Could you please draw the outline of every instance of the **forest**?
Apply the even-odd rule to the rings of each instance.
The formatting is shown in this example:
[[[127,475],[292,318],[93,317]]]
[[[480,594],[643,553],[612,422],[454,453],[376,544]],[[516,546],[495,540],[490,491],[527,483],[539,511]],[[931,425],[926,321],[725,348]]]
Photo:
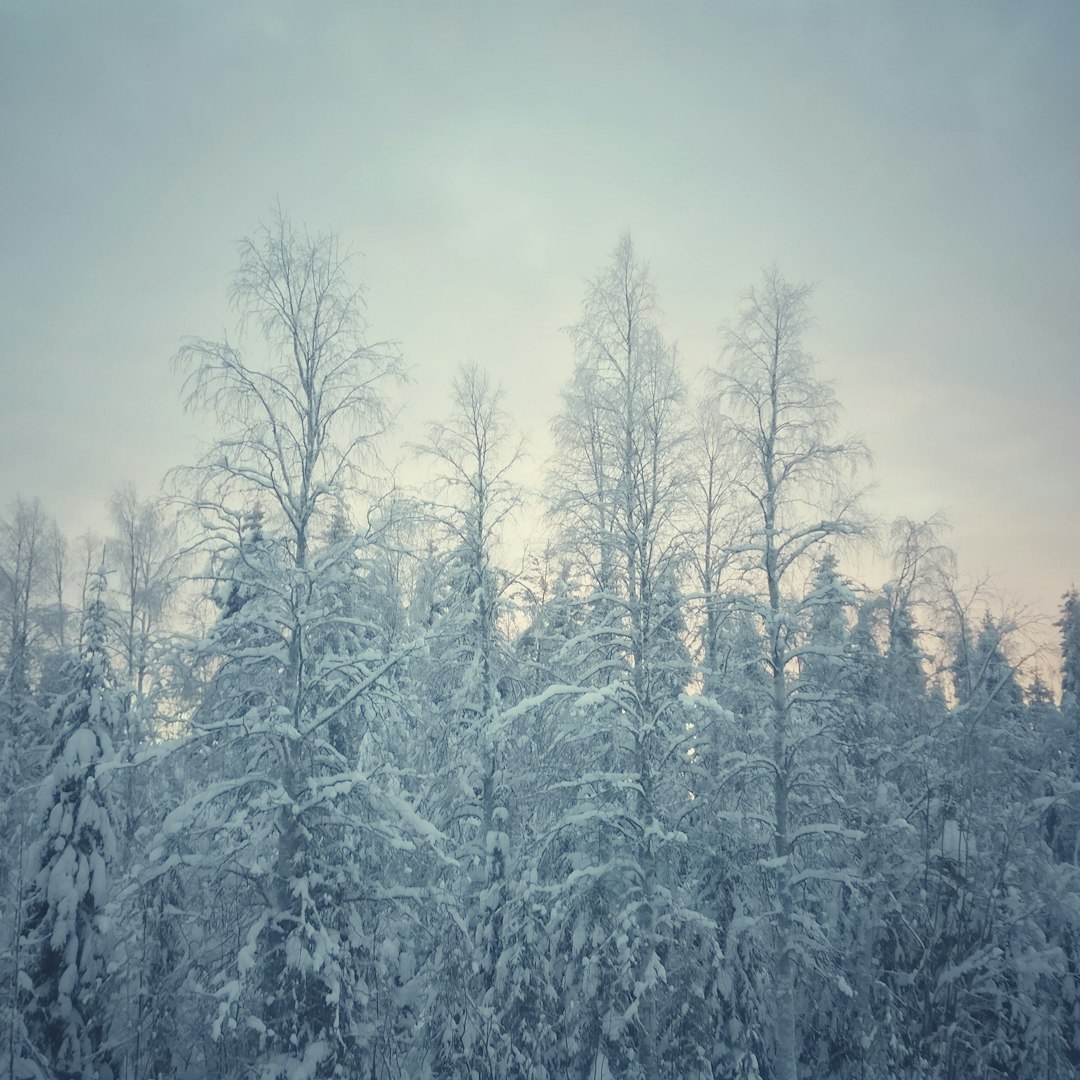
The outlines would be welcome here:
[[[551,428],[555,451],[536,496],[517,481],[522,448],[495,379],[477,365],[459,369],[445,410],[412,450],[428,486],[392,483],[382,457],[405,367],[397,349],[369,341],[365,304],[338,236],[307,231],[280,213],[239,245],[235,337],[178,342],[177,391],[214,432],[201,457],[174,468],[156,494],[118,487],[105,543],[68,542],[39,501],[27,495],[0,512],[0,1079],[424,1079],[1057,1080],[1080,1072],[1080,595],[1064,594],[1051,676],[1037,674],[1016,611],[961,575],[937,521],[874,522],[865,508],[868,448],[845,432],[838,400],[806,349],[812,291],[767,268],[726,324],[721,362],[694,381],[662,328],[656,281],[626,235],[588,284],[565,346],[575,362]],[[887,581],[873,587],[850,577],[851,554],[869,544],[883,553]],[[524,556],[511,559],[527,500],[540,507]]]

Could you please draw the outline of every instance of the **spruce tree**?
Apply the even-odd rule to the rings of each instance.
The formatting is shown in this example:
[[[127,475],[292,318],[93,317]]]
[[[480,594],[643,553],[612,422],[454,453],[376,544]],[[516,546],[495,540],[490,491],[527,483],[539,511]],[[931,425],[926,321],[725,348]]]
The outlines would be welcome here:
[[[114,760],[114,735],[121,729],[126,693],[117,686],[107,651],[106,581],[103,569],[92,578],[84,619],[80,655],[71,670],[71,687],[60,698],[54,712],[55,741],[39,801],[39,836],[30,853],[32,880],[24,922],[24,949],[28,960],[23,1009],[30,1038],[59,1079],[113,1075],[108,1041],[107,986],[111,936],[106,910],[112,894],[116,839],[108,767]]]

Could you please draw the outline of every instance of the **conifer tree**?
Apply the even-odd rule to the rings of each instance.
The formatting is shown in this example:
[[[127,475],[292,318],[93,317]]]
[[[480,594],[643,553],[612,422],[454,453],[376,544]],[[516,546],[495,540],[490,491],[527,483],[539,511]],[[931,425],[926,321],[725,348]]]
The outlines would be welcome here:
[[[1080,777],[1080,594],[1072,587],[1063,597],[1060,620],[1055,624],[1060,628],[1062,645],[1062,679],[1061,710],[1066,730],[1071,742],[1069,753],[1074,775]]]
[[[23,1010],[31,1041],[58,1078],[110,1077],[112,1053],[108,1041],[107,985],[111,938],[106,910],[114,889],[116,838],[108,768],[114,759],[114,736],[121,728],[126,693],[118,687],[106,649],[105,573],[102,569],[92,579],[83,625],[81,651],[71,671],[71,688],[60,697],[54,713],[55,741],[39,802],[40,833],[30,853],[32,880],[23,924],[27,980]]]

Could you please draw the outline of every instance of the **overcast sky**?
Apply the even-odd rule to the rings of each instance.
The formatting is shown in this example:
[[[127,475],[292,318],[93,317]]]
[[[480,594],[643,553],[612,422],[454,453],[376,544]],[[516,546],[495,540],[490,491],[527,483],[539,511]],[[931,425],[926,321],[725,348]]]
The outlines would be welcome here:
[[[845,426],[862,432],[875,454],[876,508],[886,515],[946,513],[965,569],[997,572],[1003,588],[1050,615],[1077,572],[1080,544],[1080,6],[1077,2],[862,2],[560,3],[143,2],[127,4],[0,1],[0,456],[0,507],[19,494],[38,495],[70,534],[104,526],[104,502],[122,480],[150,495],[168,467],[195,457],[194,423],[180,411],[170,359],[184,335],[217,336],[233,322],[225,300],[239,237],[252,232],[277,200],[296,219],[337,230],[358,253],[356,280],[366,282],[373,335],[399,340],[413,375],[403,422],[440,418],[453,369],[471,358],[504,381],[508,409],[544,454],[547,426],[574,359],[561,327],[576,321],[583,289],[626,228],[655,272],[670,338],[678,340],[690,374],[718,360],[718,327],[738,309],[739,295],[773,259],[790,279],[816,281],[811,347],[845,407]]]

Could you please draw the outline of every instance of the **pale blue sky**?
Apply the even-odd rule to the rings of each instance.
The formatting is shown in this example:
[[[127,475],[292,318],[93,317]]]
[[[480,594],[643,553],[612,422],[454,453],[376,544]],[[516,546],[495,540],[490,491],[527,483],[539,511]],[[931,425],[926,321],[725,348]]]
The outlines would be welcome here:
[[[506,383],[509,408],[540,450],[573,356],[558,328],[575,320],[583,286],[627,227],[653,267],[668,321],[691,372],[717,359],[718,329],[764,264],[776,260],[789,277],[817,281],[812,347],[845,407],[846,425],[862,432],[876,454],[877,506],[885,514],[948,514],[964,567],[1001,572],[1001,585],[1049,614],[1079,570],[1080,246],[1080,4],[967,2],[459,3],[22,3],[0,0],[0,357],[0,504],[35,493],[70,532],[101,525],[107,495],[124,479],[150,493],[169,466],[193,458],[193,422],[181,414],[169,360],[184,334],[213,336],[232,321],[225,302],[237,238],[253,230],[277,198],[297,218],[337,229],[358,252],[374,335],[399,339],[414,376],[403,420],[412,425],[441,415],[451,372],[465,358],[487,366]]]

